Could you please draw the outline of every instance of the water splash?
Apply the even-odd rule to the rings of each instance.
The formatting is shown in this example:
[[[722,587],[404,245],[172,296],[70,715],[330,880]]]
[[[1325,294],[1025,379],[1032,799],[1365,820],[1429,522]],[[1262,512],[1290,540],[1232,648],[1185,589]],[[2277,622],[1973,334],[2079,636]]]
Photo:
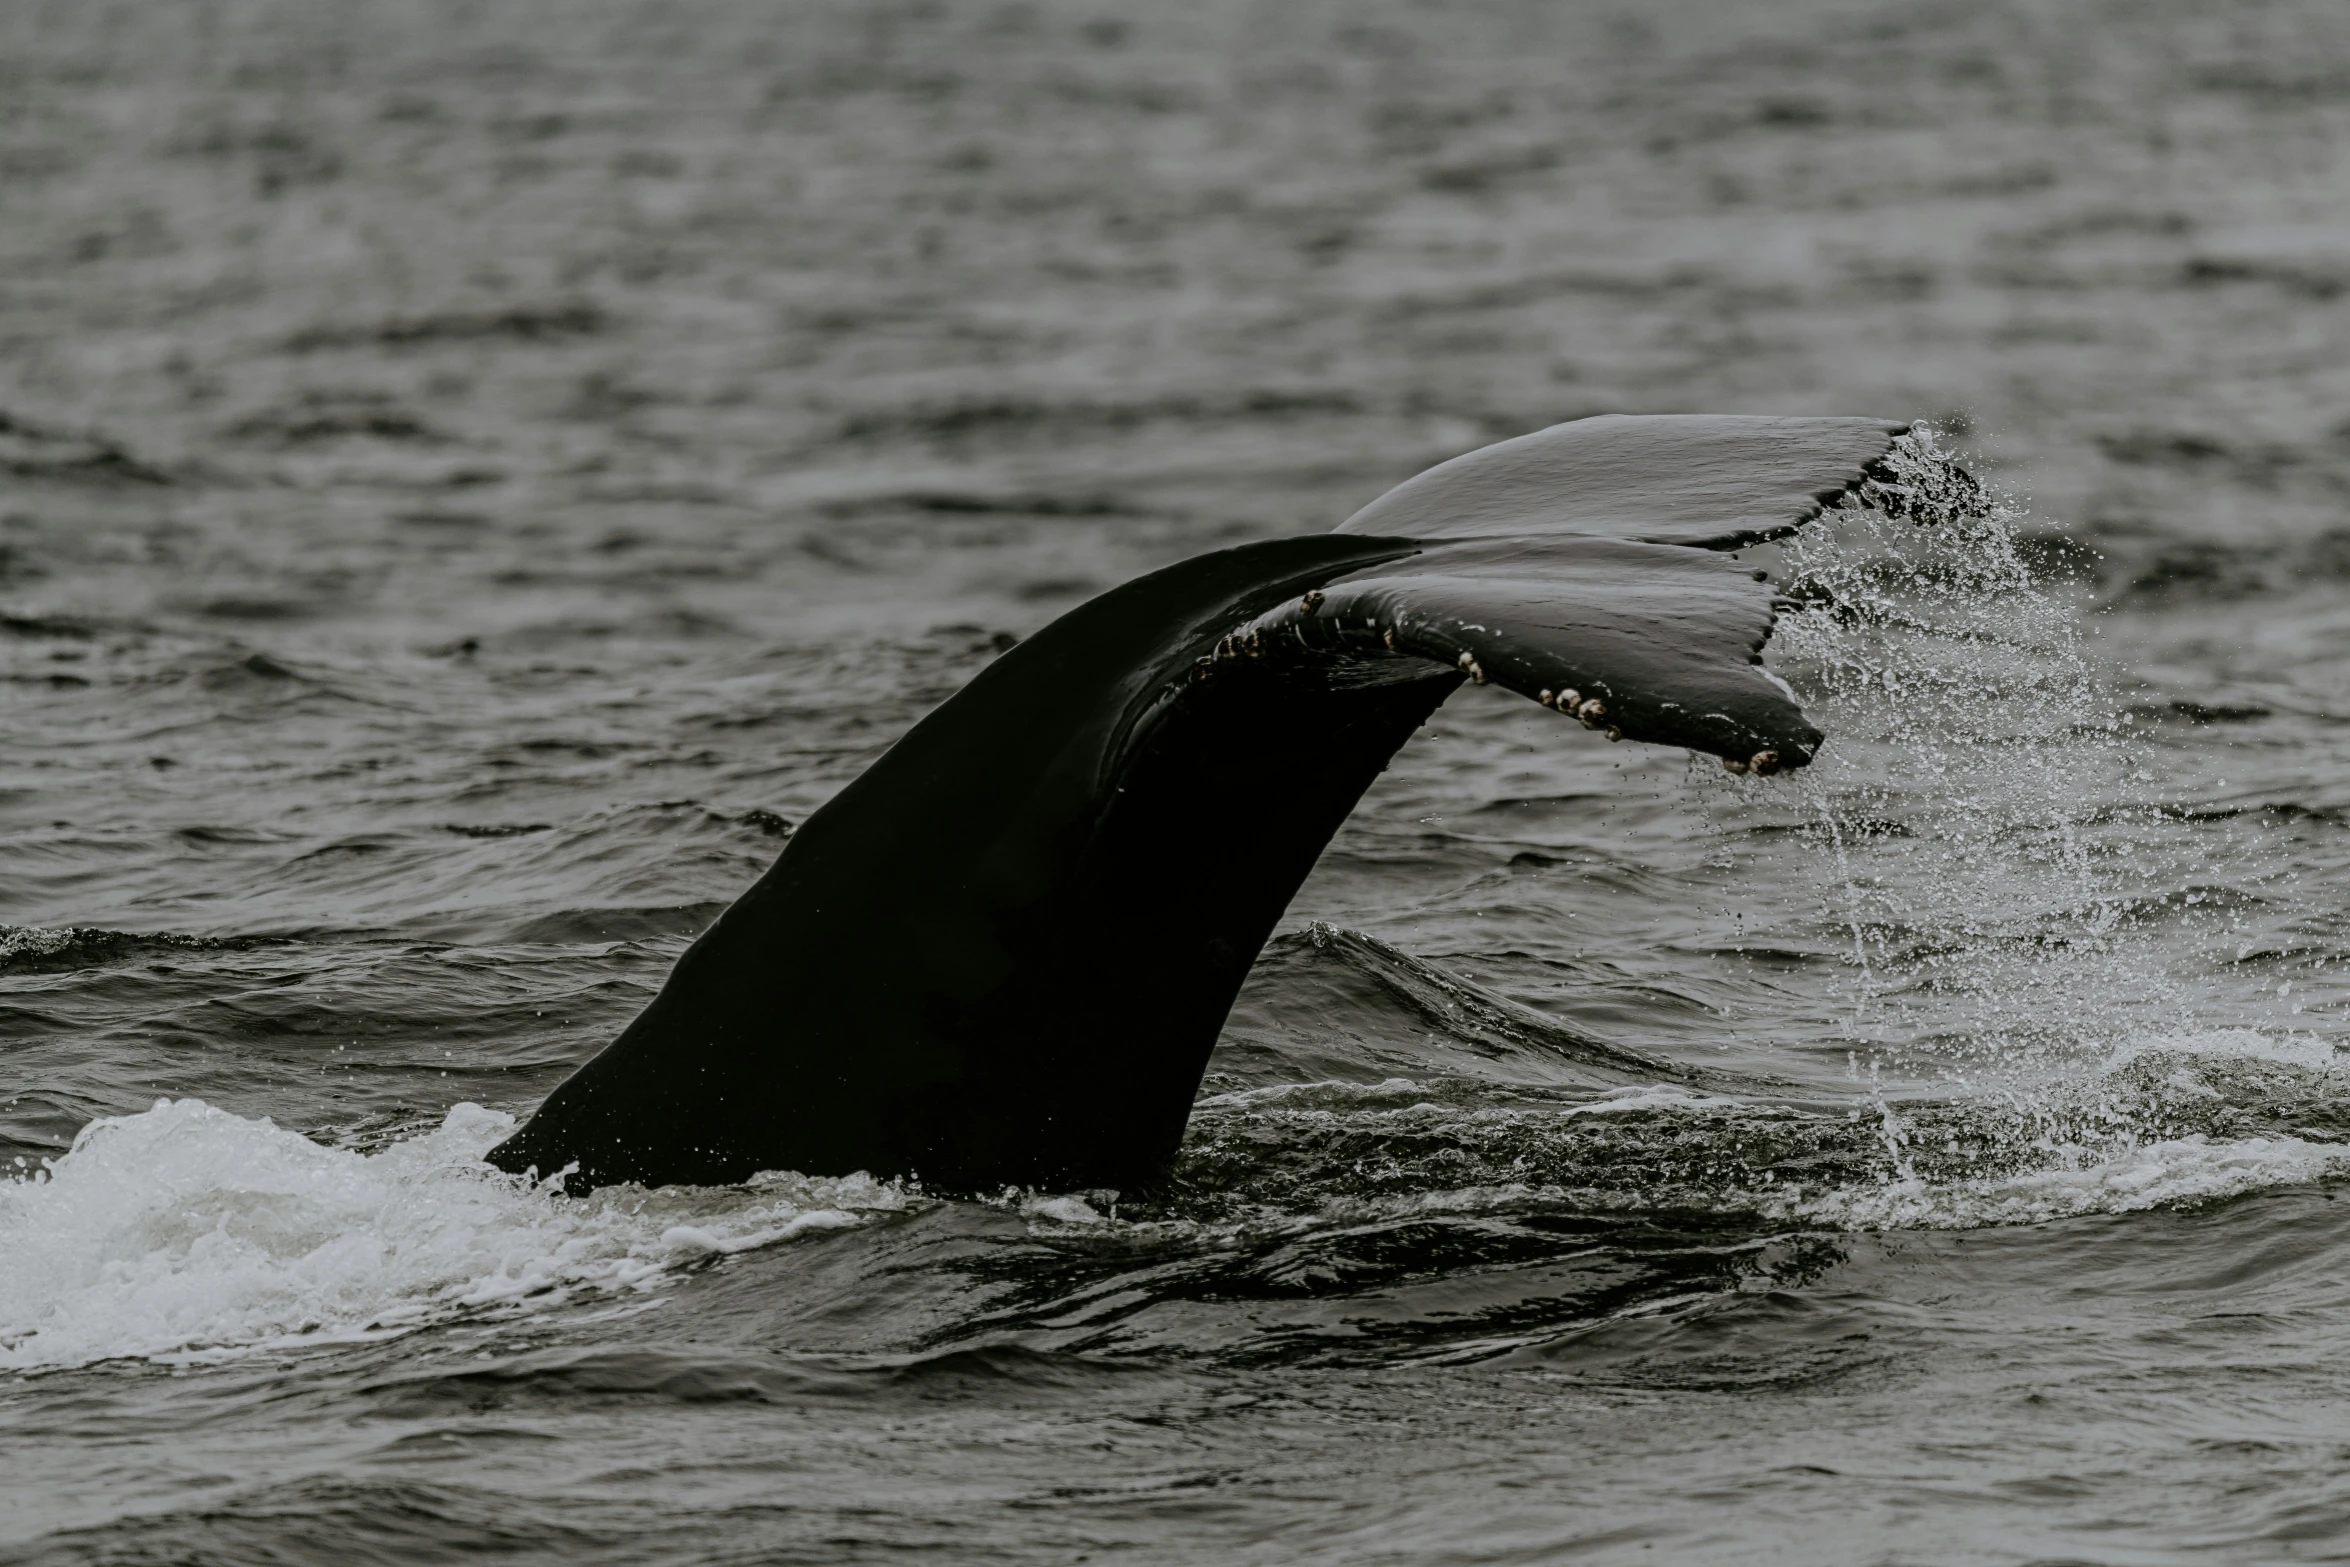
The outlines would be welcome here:
[[[1975,482],[1922,426],[1898,443],[1878,473],[1781,552],[1787,598],[1772,660],[1832,738],[1816,763],[1777,793],[1721,783],[1737,828],[1790,829],[1799,851],[1774,850],[1773,881],[1797,889],[1777,916],[1843,956],[1837,1007],[1856,1089],[1882,1148],[1881,1178],[1797,1211],[1830,1222],[1988,1223],[2007,1210],[2044,1217],[2165,1194],[2214,1194],[2336,1167],[2327,1144],[2188,1128],[2177,1083],[2149,1085],[2132,1062],[2211,1053],[2213,1039],[2253,1039],[2270,1056],[2332,1051],[2273,1023],[2272,981],[2234,973],[2249,910],[2281,897],[2288,870],[2250,836],[2175,811],[2132,730],[2127,707],[2093,657],[2076,600],[2034,567],[2023,504]],[[1955,1099],[1931,1111],[1885,1085],[1888,1076]],[[1969,1149],[1966,1166],[1923,1154],[1941,1142]]]
[[[450,1109],[441,1127],[370,1156],[319,1145],[293,1132],[186,1099],[160,1101],[146,1113],[92,1121],[67,1153],[33,1176],[0,1183],[0,1369],[30,1370],[130,1356],[182,1361],[266,1349],[384,1337],[460,1316],[542,1311],[591,1294],[650,1294],[696,1260],[856,1224],[909,1203],[902,1187],[860,1176],[823,1180],[781,1176],[723,1190],[615,1188],[576,1200],[486,1167],[479,1156],[512,1129],[513,1117],[466,1103]]]
[[[2202,992],[2179,974],[2179,925],[2201,925],[2207,949],[2228,941],[2243,900],[2181,898],[2194,859],[2211,854],[2210,834],[2191,835],[2166,813],[2119,699],[2090,656],[2077,604],[2036,572],[2019,536],[2029,513],[1966,475],[1923,426],[1897,444],[1880,474],[1783,550],[1788,596],[1803,608],[1782,618],[1773,658],[1833,739],[1789,793],[1821,863],[1820,912],[1851,955],[1844,990],[1844,1031],[1863,1054],[2008,1080],[2100,1060],[2126,1040],[2193,1022]],[[2237,848],[2225,873],[2237,887],[2275,877]]]

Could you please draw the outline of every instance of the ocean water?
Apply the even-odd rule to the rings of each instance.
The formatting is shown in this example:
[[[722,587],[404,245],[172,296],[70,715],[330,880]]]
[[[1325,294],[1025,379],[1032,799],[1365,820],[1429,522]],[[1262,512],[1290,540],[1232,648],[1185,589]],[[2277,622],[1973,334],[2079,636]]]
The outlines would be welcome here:
[[[1198,4],[106,2],[0,7],[0,1563],[566,1562],[2255,1563],[2350,1557],[2350,987],[2350,11],[2312,3]],[[1236,1007],[1166,1188],[951,1199],[864,1176],[566,1197],[494,1173],[478,1156],[635,1013],[682,949],[826,798],[1015,638],[1125,577],[1230,542],[1324,529],[1424,465],[1560,419],[1604,411],[1863,413],[1922,420],[1994,504],[1940,528],[1855,509],[1756,556],[1800,597],[1770,654],[1831,740],[1813,769],[1767,780],[1592,734],[1498,690],[1464,689],[1404,751],[1324,857]]]

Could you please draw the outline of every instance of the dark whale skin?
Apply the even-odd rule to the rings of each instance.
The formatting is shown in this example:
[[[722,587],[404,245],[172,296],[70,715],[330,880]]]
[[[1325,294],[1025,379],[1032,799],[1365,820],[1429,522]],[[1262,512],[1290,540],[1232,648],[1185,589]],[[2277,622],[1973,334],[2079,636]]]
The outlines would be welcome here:
[[[557,1089],[492,1162],[549,1173],[577,1161],[568,1190],[620,1181],[724,1183],[767,1169],[914,1174],[943,1189],[1136,1183],[1171,1156],[1217,1031],[1247,969],[1323,845],[1389,757],[1463,677],[1419,662],[1405,680],[1330,691],[1314,670],[1252,665],[1214,682],[1215,702],[1192,701],[1194,664],[1239,622],[1346,572],[1408,556],[1410,543],[1332,535],[1245,546],[1184,562],[1098,597],[1004,654],[800,827],[772,869],[684,954],[658,997],[613,1044]]]
[[[1251,964],[1327,842],[1393,754],[1464,679],[1492,680],[1554,706],[1571,689],[1584,723],[1625,738],[1683,745],[1765,771],[1807,764],[1820,741],[1784,688],[1756,668],[1777,607],[1770,587],[1720,551],[1792,530],[1867,476],[1906,427],[1873,420],[1664,416],[1581,420],[1468,454],[1397,487],[1333,533],[1252,544],[1184,561],[1089,601],[1000,657],[802,825],[772,868],[683,954],[655,1001],[488,1156],[501,1169],[567,1175],[570,1192],[618,1182],[724,1184],[767,1170],[916,1177],[935,1190],[1138,1188],[1162,1173],[1176,1150],[1211,1049]]]

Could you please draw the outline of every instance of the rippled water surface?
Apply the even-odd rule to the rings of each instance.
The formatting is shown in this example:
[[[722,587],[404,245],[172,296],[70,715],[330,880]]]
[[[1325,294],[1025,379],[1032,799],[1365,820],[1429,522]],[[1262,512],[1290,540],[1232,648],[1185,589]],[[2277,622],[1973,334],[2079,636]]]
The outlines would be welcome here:
[[[2239,1563],[2350,1557],[2350,1075],[2341,1063],[2350,836],[2350,13],[2328,4],[895,4],[32,4],[0,8],[0,1362],[0,1560],[30,1562],[529,1561]],[[1240,999],[1165,1188],[952,1200],[859,1176],[561,1198],[496,1176],[478,1155],[640,1008],[678,953],[831,793],[1014,639],[1127,576],[1229,542],[1325,528],[1425,464],[1557,420],[1605,410],[1861,413],[1920,419],[2003,497],[1994,515],[1940,531],[1855,511],[1757,557],[1800,597],[1771,654],[1832,738],[1817,767],[1766,781],[1595,736],[1497,690],[1464,689],[1398,759],[1330,849]]]

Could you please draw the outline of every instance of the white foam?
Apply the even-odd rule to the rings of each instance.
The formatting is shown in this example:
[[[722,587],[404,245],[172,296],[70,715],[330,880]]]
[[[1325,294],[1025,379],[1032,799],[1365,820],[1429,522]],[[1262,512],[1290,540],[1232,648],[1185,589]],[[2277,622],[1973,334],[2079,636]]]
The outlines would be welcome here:
[[[1915,1177],[1871,1186],[1843,1188],[1785,1204],[1781,1215],[1850,1229],[1955,1228],[2029,1224],[2096,1213],[2119,1213],[2177,1204],[2207,1202],[2274,1187],[2309,1183],[2350,1171],[2350,1145],[2313,1142],[2294,1137],[2213,1140],[2200,1134],[2143,1144],[2113,1155],[2056,1168],[1975,1180],[1936,1183]]]
[[[768,1175],[743,1188],[611,1189],[572,1199],[486,1166],[480,1157],[512,1128],[513,1117],[466,1103],[451,1108],[440,1128],[370,1156],[321,1146],[297,1134],[190,1100],[161,1100],[146,1113],[91,1122],[68,1153],[31,1178],[0,1181],[0,1368],[24,1370],[123,1357],[198,1359],[298,1344],[376,1338],[471,1312],[540,1310],[592,1291],[654,1291],[682,1264],[846,1225],[907,1205],[903,1189],[859,1175],[832,1180]]]
[[[1694,1092],[1678,1085],[1662,1083],[1614,1088],[1594,1100],[1566,1108],[1563,1113],[1571,1115],[1673,1110],[1682,1111],[1708,1111],[1743,1107],[1744,1101],[1727,1097]]]
[[[81,933],[73,927],[0,927],[0,962],[24,958],[37,958],[51,956],[70,947]]]
[[[2105,1070],[2116,1070],[2146,1056],[2177,1055],[2223,1060],[2256,1061],[2330,1073],[2345,1064],[2334,1044],[2308,1033],[2278,1035],[2250,1028],[2221,1028],[2134,1039],[2115,1051],[2104,1063]]]
[[[1043,1220],[1062,1225],[1102,1225],[1111,1221],[1084,1197],[1076,1194],[1030,1195],[1021,1201],[1019,1212],[1031,1220]]]

